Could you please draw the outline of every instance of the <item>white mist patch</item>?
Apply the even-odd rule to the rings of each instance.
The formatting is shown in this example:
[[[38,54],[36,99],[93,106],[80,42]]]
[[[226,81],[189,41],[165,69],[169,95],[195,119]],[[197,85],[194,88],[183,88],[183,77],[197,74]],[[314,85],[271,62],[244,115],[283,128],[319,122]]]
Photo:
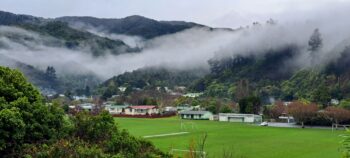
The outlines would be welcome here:
[[[32,32],[10,27],[0,27],[0,35],[5,31],[32,37],[36,40],[20,42],[3,37],[0,37],[0,42],[9,46],[5,49],[0,49],[0,55],[6,56],[13,59],[44,69],[48,66],[54,66],[58,73],[87,73],[92,72],[98,75],[102,79],[106,79],[119,74],[145,67],[166,67],[166,68],[183,70],[200,68],[205,69],[209,69],[208,60],[214,57],[229,57],[255,55],[263,55],[274,50],[279,50],[291,45],[297,46],[299,51],[297,56],[287,63],[289,67],[308,67],[314,64],[318,65],[327,63],[338,58],[343,50],[350,45],[350,21],[347,20],[350,11],[344,7],[336,6],[338,11],[330,12],[325,8],[321,9],[310,10],[305,13],[311,16],[303,18],[300,13],[296,13],[298,16],[292,18],[286,15],[284,21],[277,21],[276,25],[265,24],[257,25],[235,31],[231,31],[222,29],[198,28],[189,29],[173,34],[161,36],[150,40],[145,40],[139,37],[101,33],[97,31],[95,34],[112,39],[117,39],[122,40],[130,46],[143,48],[141,52],[133,53],[128,53],[115,56],[107,52],[105,56],[96,57],[92,56],[88,48],[81,48],[74,50],[56,46],[49,45],[45,42],[37,42],[55,38],[40,36]],[[321,50],[313,58],[308,51],[308,41],[315,28],[319,28],[323,41],[323,45]]]
[[[137,36],[131,36],[119,34],[111,34],[100,32],[88,31],[92,33],[93,33],[102,37],[105,37],[110,39],[123,41],[125,44],[133,48],[142,48],[144,45],[145,40],[141,37]]]

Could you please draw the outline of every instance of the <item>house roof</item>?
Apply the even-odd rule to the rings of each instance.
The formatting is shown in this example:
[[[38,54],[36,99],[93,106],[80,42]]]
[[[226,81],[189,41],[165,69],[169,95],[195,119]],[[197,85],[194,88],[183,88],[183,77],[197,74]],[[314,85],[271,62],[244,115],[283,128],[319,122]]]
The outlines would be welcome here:
[[[260,115],[252,114],[248,114],[234,113],[219,113],[219,116],[226,116],[231,117],[229,116],[234,117],[262,117]]]
[[[135,106],[129,106],[129,108],[136,109],[152,109],[157,107],[153,105],[137,105]]]
[[[212,113],[208,111],[181,111],[180,114],[198,114],[196,115],[201,114],[202,115],[208,113]]]
[[[108,105],[110,106],[106,106],[106,108],[125,108],[129,106],[127,105]]]

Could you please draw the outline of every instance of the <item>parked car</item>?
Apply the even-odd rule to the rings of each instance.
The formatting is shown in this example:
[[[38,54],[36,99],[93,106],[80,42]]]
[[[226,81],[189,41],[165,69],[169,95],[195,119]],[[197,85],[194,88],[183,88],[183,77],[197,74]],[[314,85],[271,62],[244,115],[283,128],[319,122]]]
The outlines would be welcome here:
[[[262,126],[268,126],[268,122],[263,122],[259,125]]]

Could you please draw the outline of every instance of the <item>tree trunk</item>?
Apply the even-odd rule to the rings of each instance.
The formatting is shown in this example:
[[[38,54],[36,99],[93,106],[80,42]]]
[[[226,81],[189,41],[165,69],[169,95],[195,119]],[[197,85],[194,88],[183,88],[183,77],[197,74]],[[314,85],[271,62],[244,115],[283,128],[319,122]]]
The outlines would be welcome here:
[[[302,128],[305,128],[304,123],[305,122],[301,122]]]
[[[336,119],[335,123],[336,121],[336,130],[338,130],[338,121]]]

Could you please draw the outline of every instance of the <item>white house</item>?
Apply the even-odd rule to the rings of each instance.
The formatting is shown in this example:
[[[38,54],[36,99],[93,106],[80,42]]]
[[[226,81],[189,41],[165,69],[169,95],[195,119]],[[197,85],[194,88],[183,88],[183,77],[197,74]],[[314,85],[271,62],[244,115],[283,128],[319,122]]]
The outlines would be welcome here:
[[[123,114],[130,115],[149,115],[158,114],[159,112],[159,108],[158,110],[157,106],[151,105],[140,105],[136,106],[129,106],[126,108],[125,109],[125,113]]]
[[[340,101],[337,99],[331,99],[331,104],[334,105],[339,105]]]
[[[182,95],[185,97],[195,98],[200,96],[204,94],[202,93],[189,93]]]
[[[69,108],[73,110],[74,109],[79,110],[77,111],[83,110],[87,111],[91,111],[95,108],[95,104],[89,103],[82,103],[84,104],[79,104],[75,106],[73,105],[69,106]]]
[[[164,111],[169,112],[177,112],[177,108],[176,107],[166,106],[168,107],[164,107]]]
[[[176,107],[177,111],[189,111],[193,110],[193,107],[189,105],[180,105]]]
[[[182,119],[187,119],[202,120],[208,120],[214,115],[210,112],[208,111],[181,111],[179,114]]]
[[[258,123],[262,122],[262,116],[253,114],[245,114],[229,113],[219,113],[219,121],[234,122],[251,123]]]
[[[73,96],[73,99],[76,100],[85,100],[92,99],[85,96]]]
[[[124,114],[126,109],[128,108],[128,105],[106,105],[105,108],[105,110],[109,111],[110,114]]]
[[[90,111],[92,111],[95,106],[94,104],[90,103],[84,103],[86,104],[82,104],[79,106],[85,110]]]
[[[127,87],[118,87],[118,88],[121,92],[125,92],[125,91]]]

